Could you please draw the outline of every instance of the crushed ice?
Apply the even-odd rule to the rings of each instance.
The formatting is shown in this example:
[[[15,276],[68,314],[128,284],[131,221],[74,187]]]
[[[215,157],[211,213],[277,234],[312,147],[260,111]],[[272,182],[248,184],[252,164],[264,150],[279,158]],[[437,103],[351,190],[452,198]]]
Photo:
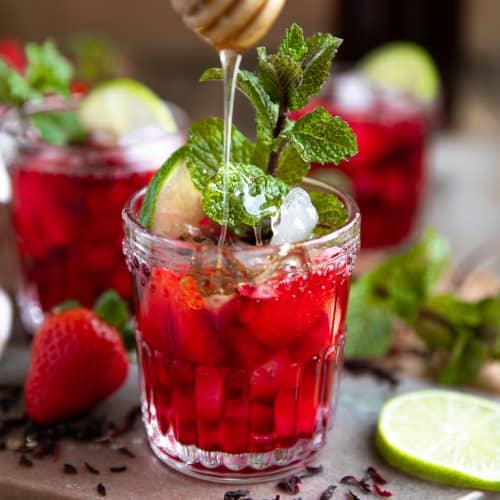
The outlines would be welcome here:
[[[288,243],[293,243],[305,240],[309,238],[318,221],[318,214],[312,203],[308,193],[303,188],[295,187],[288,194],[285,198],[279,211],[271,220],[273,235],[271,240],[271,244],[276,245],[282,245]]]

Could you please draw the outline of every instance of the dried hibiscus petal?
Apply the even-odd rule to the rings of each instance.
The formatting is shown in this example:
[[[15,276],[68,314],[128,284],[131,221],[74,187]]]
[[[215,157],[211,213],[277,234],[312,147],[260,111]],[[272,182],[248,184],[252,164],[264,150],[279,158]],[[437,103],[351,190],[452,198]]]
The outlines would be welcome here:
[[[319,500],[328,500],[332,497],[337,486],[335,485],[329,485],[326,490],[324,490],[321,494],[319,498]]]
[[[248,490],[238,489],[240,490],[226,491],[224,495],[224,500],[239,500],[243,498],[248,496],[249,492],[249,490]]]
[[[392,493],[388,490],[384,489],[380,486],[378,484],[374,484],[374,488],[378,496],[383,497],[392,497]]]
[[[65,463],[63,467],[63,472],[66,474],[77,474],[77,469],[74,465],[67,463]]]
[[[299,493],[301,480],[299,476],[293,475],[279,482],[277,486],[281,490],[287,493],[294,494]]]
[[[351,475],[348,475],[343,477],[340,481],[343,485],[344,484],[355,486],[367,493],[371,492],[371,490],[370,486],[365,478],[363,478],[359,480],[355,477]]]
[[[387,481],[380,473],[375,467],[371,466],[366,469],[367,474],[371,477],[374,482],[378,484],[387,484]]]

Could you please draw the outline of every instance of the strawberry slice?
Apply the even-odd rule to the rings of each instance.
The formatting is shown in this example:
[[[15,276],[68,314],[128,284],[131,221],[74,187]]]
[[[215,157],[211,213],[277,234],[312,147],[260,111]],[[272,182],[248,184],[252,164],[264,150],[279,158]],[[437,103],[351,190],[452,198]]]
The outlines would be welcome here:
[[[260,294],[260,289],[247,287],[239,293],[237,308],[240,322],[260,342],[269,347],[276,349],[289,345],[298,337],[313,327],[332,305],[336,275],[332,272],[298,276],[293,278],[289,281],[282,281],[274,285],[271,296],[268,289],[269,284],[265,285],[265,293]]]
[[[127,356],[119,333],[88,309],[76,308],[50,316],[39,329],[33,344],[31,361],[25,388],[25,401],[27,414],[38,424],[48,424],[80,414],[106,398],[122,385],[127,376],[128,370]]]
[[[195,363],[210,364],[216,363],[224,357],[224,352],[220,344],[214,329],[212,314],[204,307],[204,299],[200,294],[194,279],[188,276],[180,276],[163,268],[157,268],[152,271],[151,279],[144,291],[144,296],[139,317],[139,323],[143,339],[155,348],[178,359]]]

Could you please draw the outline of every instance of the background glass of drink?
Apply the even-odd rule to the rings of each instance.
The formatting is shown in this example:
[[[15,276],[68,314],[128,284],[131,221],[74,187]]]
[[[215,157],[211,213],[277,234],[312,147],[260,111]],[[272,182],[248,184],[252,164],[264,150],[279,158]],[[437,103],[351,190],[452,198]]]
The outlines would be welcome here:
[[[156,129],[137,131],[121,139],[117,145],[111,146],[91,141],[76,146],[55,146],[43,142],[28,132],[22,133],[18,140],[18,151],[8,166],[12,185],[12,214],[21,266],[22,281],[17,295],[24,326],[33,332],[43,319],[44,313],[65,300],[74,299],[86,306],[92,306],[96,298],[105,290],[113,288],[127,300],[132,300],[130,280],[121,251],[123,235],[120,213],[127,199],[138,189],[145,186],[170,153],[185,142],[187,119],[181,110],[170,104],[179,125],[179,132],[169,133]]]
[[[326,167],[322,166],[315,167],[310,175],[323,181],[347,189],[354,194],[362,214],[361,234],[363,248],[374,248],[395,246],[405,241],[411,234],[416,224],[425,192],[426,172],[425,156],[429,126],[436,113],[436,105],[419,103],[415,99],[397,92],[382,91],[374,87],[359,74],[353,72],[338,76],[326,86],[322,94],[296,115],[297,119],[321,105],[333,115],[338,115],[348,122],[357,137],[359,154],[337,166]]]
[[[352,267],[359,248],[359,210],[352,199],[316,181],[308,180],[304,186],[336,193],[346,206],[350,219],[342,228],[321,238],[292,245],[256,247],[237,242],[223,250],[224,267],[218,267],[220,252],[215,241],[202,243],[166,239],[145,230],[137,221],[144,192],[136,193],[123,212],[126,236],[124,248],[137,293],[137,342],[141,379],[143,417],[152,449],[161,460],[185,474],[216,481],[241,482],[278,477],[298,468],[325,444],[327,431],[332,425],[342,366],[345,318]],[[213,287],[215,276],[223,288]]]

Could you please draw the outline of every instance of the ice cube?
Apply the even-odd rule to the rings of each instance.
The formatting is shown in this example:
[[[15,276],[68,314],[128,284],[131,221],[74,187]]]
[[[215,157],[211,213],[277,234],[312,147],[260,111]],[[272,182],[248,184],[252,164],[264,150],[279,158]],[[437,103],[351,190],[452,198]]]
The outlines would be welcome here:
[[[335,99],[338,106],[347,110],[358,111],[364,110],[371,107],[374,103],[376,96],[374,91],[368,80],[360,74],[354,73],[348,73],[338,78],[334,89]]]
[[[279,212],[273,217],[271,222],[273,233],[271,244],[276,245],[280,245],[302,241],[308,238],[311,234],[318,221],[318,214],[312,203],[308,193],[302,188],[296,187],[291,190],[285,198]]]
[[[170,133],[166,133],[162,128],[155,125],[148,125],[143,127],[135,129],[123,135],[119,140],[119,145],[123,150],[123,154],[126,160],[132,163],[142,165],[148,168],[152,166],[161,166],[171,153],[183,145],[184,139],[181,134]]]

